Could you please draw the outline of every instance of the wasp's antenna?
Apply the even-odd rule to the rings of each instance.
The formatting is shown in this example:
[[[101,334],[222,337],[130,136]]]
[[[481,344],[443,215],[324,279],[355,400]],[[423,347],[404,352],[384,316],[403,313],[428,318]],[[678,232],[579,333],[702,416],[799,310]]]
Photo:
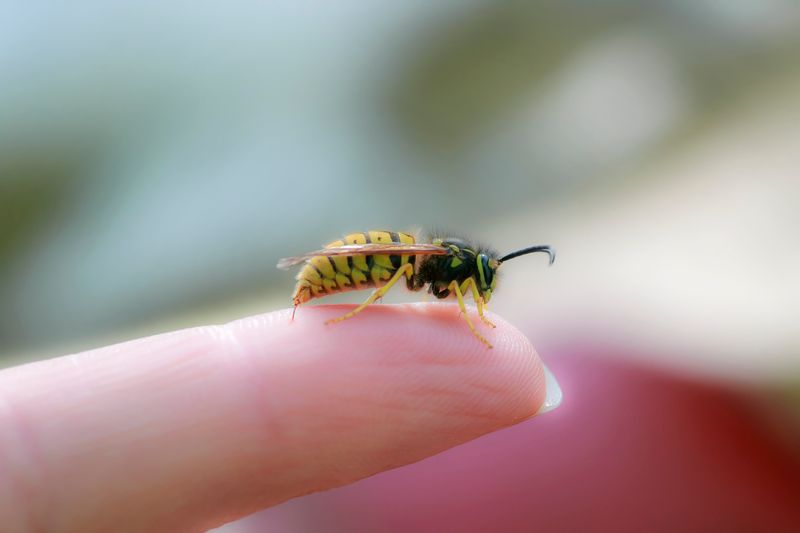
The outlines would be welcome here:
[[[520,256],[538,252],[546,252],[549,256],[549,264],[552,265],[556,257],[555,249],[548,245],[538,245],[519,250],[508,254],[498,260],[498,264]]]

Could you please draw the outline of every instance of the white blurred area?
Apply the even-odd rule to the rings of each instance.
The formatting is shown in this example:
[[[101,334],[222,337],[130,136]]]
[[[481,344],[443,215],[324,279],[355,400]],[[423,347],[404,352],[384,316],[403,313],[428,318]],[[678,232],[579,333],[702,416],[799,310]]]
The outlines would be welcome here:
[[[523,327],[540,347],[570,342],[615,346],[614,354],[642,354],[643,362],[707,378],[764,383],[796,383],[800,374],[799,265],[800,71],[800,9],[793,1],[657,2],[610,1],[523,5],[474,2],[334,3],[306,7],[292,2],[234,2],[201,8],[187,2],[109,7],[97,2],[45,7],[21,4],[0,6],[0,166],[3,208],[0,274],[0,365],[209,321],[218,322],[287,305],[292,276],[274,269],[277,258],[306,251],[344,232],[369,228],[448,227],[506,250],[538,242],[555,244],[560,254],[552,269],[531,257],[507,265],[492,309]]]
[[[800,180],[797,175],[800,149],[800,106],[794,96],[800,88],[800,77],[792,90],[758,96],[736,117],[707,133],[673,156],[637,169],[635,178],[647,178],[636,186],[576,203],[545,208],[500,224],[497,231],[509,241],[525,238],[521,228],[560,227],[553,238],[561,251],[555,268],[535,275],[536,306],[515,295],[526,293],[525,267],[518,264],[494,300],[494,308],[507,307],[507,315],[528,323],[538,338],[568,340],[580,331],[591,340],[616,347],[620,353],[642,354],[646,361],[705,376],[754,383],[779,382],[790,385],[800,374],[800,329],[796,326],[800,310],[800,210]],[[768,98],[772,105],[764,107],[762,98]]]

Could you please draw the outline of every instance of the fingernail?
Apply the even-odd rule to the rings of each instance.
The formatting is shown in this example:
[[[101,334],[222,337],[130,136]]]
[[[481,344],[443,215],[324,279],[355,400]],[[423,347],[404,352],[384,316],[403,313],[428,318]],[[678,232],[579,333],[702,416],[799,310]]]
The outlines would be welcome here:
[[[562,396],[562,391],[555,377],[549,369],[544,365],[546,396],[544,401],[537,414],[538,415],[554,410],[561,404],[563,395]]]

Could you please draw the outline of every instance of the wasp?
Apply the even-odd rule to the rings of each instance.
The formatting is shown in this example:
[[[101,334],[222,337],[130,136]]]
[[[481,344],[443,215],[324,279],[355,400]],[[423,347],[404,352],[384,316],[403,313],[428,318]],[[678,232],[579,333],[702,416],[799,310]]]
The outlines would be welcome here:
[[[328,243],[320,250],[280,260],[277,267],[283,269],[304,263],[296,278],[297,282],[293,297],[294,309],[312,299],[351,290],[376,288],[369,298],[350,312],[325,322],[331,324],[351,318],[382,297],[397,283],[404,279],[408,290],[418,291],[427,285],[429,293],[441,300],[455,294],[463,317],[474,336],[489,348],[493,346],[476,329],[466,310],[463,296],[471,294],[476,304],[479,319],[493,329],[494,324],[485,317],[484,311],[496,287],[498,268],[506,261],[524,255],[539,252],[548,253],[550,265],[555,260],[555,250],[549,245],[530,246],[499,257],[493,250],[456,237],[431,236],[424,242],[417,242],[417,238],[409,233],[385,231],[368,231],[348,234],[342,239]]]

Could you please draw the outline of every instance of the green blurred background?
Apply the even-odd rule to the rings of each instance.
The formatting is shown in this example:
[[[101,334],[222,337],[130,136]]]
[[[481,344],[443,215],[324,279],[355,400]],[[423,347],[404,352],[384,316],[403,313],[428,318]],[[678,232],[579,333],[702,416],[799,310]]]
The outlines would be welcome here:
[[[244,2],[199,6],[190,2],[118,4],[4,5],[0,22],[0,345],[3,365],[204,321],[219,321],[288,304],[292,275],[274,269],[277,258],[306,251],[345,232],[373,228],[437,227],[475,236],[503,250],[539,242],[553,243],[561,252],[557,268],[547,271],[531,260],[508,271],[494,308],[501,313],[541,317],[538,335],[574,334],[572,326],[614,338],[694,350],[687,364],[709,368],[695,359],[712,357],[711,372],[750,374],[755,356],[772,376],[798,371],[798,176],[800,119],[800,10],[794,1],[604,2],[338,2],[312,6],[289,2]]]
[[[184,2],[4,4],[0,7],[0,365],[6,366],[196,324],[221,322],[290,305],[292,274],[274,269],[278,258],[311,250],[345,232],[372,229],[446,228],[487,241],[502,251],[536,243],[551,243],[560,251],[554,267],[534,256],[508,265],[491,307],[528,333],[545,359],[563,345],[602,346],[604,354],[671,375],[730,387],[759,405],[766,399],[768,417],[797,452],[800,361],[800,5],[793,0],[680,1],[411,2]],[[410,298],[393,293],[386,302]]]

